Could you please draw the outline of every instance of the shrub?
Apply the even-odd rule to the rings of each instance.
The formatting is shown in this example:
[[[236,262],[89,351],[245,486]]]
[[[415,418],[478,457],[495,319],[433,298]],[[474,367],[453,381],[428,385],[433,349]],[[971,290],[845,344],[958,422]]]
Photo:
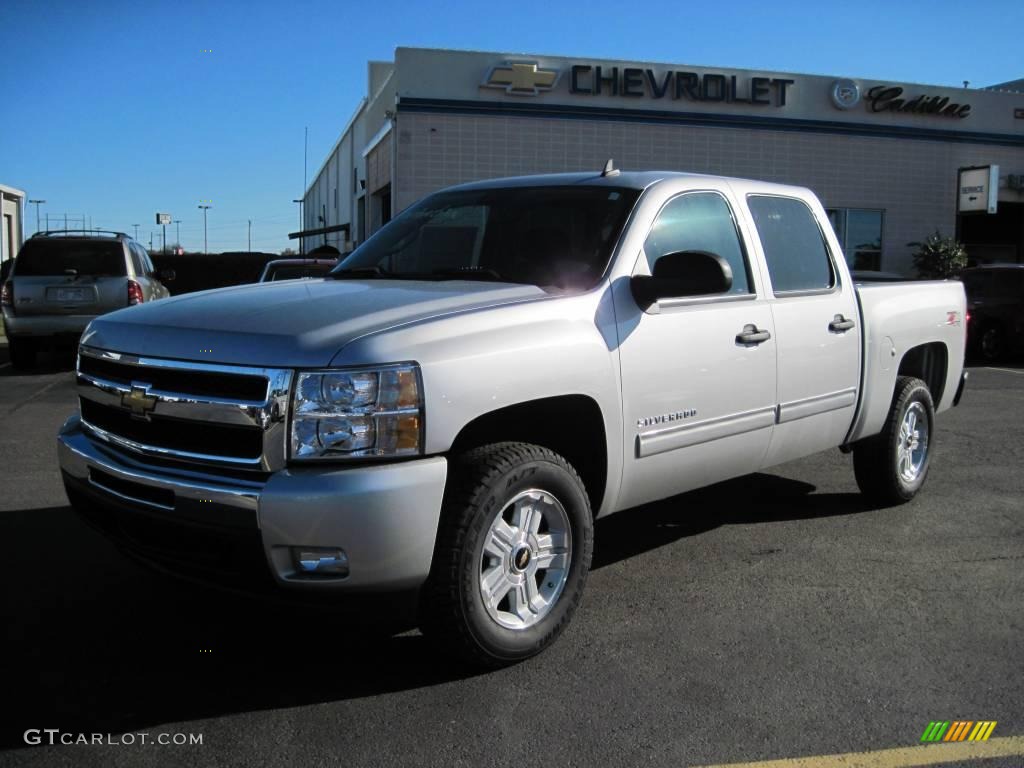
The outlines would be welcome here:
[[[944,236],[937,230],[933,234],[928,236],[923,242],[910,242],[907,246],[916,248],[912,258],[921,278],[942,279],[950,277],[956,274],[966,266],[968,257],[965,247],[954,238]]]

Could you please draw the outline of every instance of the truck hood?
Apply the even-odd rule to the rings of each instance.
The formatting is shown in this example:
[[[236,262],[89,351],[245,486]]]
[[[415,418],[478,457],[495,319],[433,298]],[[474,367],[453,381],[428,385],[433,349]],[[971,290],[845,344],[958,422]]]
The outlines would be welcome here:
[[[326,367],[345,344],[359,337],[399,325],[511,303],[548,298],[547,294],[537,286],[454,281],[338,280],[320,279],[246,285],[190,294],[120,310],[93,320],[82,339],[82,344],[122,353],[187,360],[271,367]]]

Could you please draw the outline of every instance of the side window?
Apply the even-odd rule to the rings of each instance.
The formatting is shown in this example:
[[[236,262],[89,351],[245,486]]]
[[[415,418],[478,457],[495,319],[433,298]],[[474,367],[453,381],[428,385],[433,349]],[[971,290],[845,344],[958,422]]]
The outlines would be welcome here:
[[[141,252],[141,248],[134,243],[128,243],[135,275],[136,277],[144,276],[147,274]]]
[[[763,195],[748,196],[748,202],[763,248],[774,292],[778,293],[795,291],[826,290],[835,285],[835,275],[824,238],[811,210],[805,203],[797,199]]]
[[[965,292],[970,298],[975,300],[986,297],[990,294],[991,281],[992,273],[987,271],[980,272],[969,272],[964,274],[962,278],[964,285]]]
[[[153,277],[156,271],[154,266],[148,253],[145,249],[140,246],[139,249],[141,254],[146,276]]]
[[[659,214],[644,244],[644,250],[652,274],[656,261],[666,254],[683,251],[705,251],[721,256],[730,264],[734,278],[729,294],[751,294],[750,273],[731,210],[726,200],[720,194],[708,192],[693,193],[685,193],[669,201]]]

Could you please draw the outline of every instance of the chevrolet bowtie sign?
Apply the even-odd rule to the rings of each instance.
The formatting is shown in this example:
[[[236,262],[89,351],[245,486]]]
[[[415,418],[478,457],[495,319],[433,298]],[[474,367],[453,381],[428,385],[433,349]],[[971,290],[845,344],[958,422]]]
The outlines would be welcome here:
[[[536,96],[543,91],[551,91],[558,80],[559,70],[540,68],[537,62],[507,62],[490,69],[482,85],[484,87],[504,89],[510,95]]]

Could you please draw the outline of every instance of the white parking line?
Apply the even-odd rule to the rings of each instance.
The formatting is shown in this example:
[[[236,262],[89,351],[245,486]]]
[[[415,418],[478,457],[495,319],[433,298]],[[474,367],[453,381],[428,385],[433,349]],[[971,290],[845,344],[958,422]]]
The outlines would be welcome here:
[[[985,369],[988,370],[1011,373],[1019,375],[1024,375],[1024,371],[1020,370],[1008,369],[996,367],[986,366]]]

